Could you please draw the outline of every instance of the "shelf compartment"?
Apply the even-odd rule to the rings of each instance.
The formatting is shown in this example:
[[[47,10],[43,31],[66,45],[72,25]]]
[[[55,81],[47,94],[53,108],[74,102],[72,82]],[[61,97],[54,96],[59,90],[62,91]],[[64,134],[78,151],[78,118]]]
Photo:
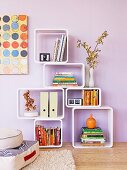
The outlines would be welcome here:
[[[84,71],[84,65],[81,63],[64,63],[66,64],[62,63],[56,64],[46,63],[48,64],[44,64],[43,71],[43,76],[45,81],[43,81],[43,86],[48,87],[46,86],[51,87],[55,87],[51,85],[53,84],[53,79],[56,73],[61,72],[72,72],[77,81],[79,87],[83,87],[84,85],[84,81],[85,77],[83,76],[85,76]],[[66,88],[69,86],[59,86],[57,87],[62,87]]]
[[[59,39],[63,36],[61,35],[66,35],[67,37],[63,59],[64,60],[59,63],[64,63],[68,62],[68,31],[65,29],[43,29],[39,28],[41,29],[35,29],[34,34],[34,58],[36,63],[42,63],[40,64],[49,62],[52,63],[56,63],[58,62],[54,62],[53,59],[54,48],[56,39],[59,38]],[[50,61],[40,61],[40,53],[50,53]]]
[[[74,105],[76,104],[70,105],[68,103],[68,99],[83,99],[83,89],[84,91],[97,90],[98,92],[98,105],[94,106],[96,105],[86,105],[84,106],[82,102],[82,105],[80,107],[92,107],[90,108],[95,107],[100,107],[101,105],[101,89],[99,88],[94,87],[96,88],[87,88],[83,87],[85,88],[70,88],[66,89],[66,106],[69,108],[78,107],[80,106],[78,105]]]
[[[35,98],[35,102],[34,104],[36,105],[37,109],[36,109],[39,114],[40,112],[40,92],[58,92],[58,102],[57,115],[59,115],[55,118],[48,117],[49,120],[56,120],[63,119],[64,117],[64,90],[61,88],[53,89],[55,88],[21,88],[23,89],[18,89],[18,96],[17,94],[18,99],[17,102],[18,100],[17,107],[17,115],[19,119],[35,119],[38,117],[28,117],[24,116],[25,108],[25,100],[23,96],[23,94],[28,90],[30,91],[30,95],[34,100]],[[43,117],[37,116],[41,118]]]
[[[39,146],[39,148],[55,148],[62,147],[63,139],[63,127],[62,120],[56,120],[42,119],[35,119],[34,122],[34,140],[36,140],[36,128],[35,130],[36,125],[44,126],[46,128],[58,128],[56,127],[61,128],[61,141],[60,145],[51,145],[43,146]]]
[[[74,148],[108,148],[113,146],[113,109],[110,107],[94,107],[92,108],[80,107],[78,108],[73,108],[72,113],[72,144]],[[85,123],[87,119],[92,112],[94,118],[95,118],[97,122],[97,126],[102,128],[103,131],[106,138],[106,143],[105,141],[104,146],[83,146],[80,142],[81,128],[86,126]]]

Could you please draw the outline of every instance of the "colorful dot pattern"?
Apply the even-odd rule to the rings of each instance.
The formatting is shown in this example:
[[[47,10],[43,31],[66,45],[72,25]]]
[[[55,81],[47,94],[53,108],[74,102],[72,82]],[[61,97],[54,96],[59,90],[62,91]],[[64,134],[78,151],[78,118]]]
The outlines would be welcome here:
[[[28,74],[28,16],[24,15],[14,15],[12,16],[6,15],[0,17],[0,74]]]

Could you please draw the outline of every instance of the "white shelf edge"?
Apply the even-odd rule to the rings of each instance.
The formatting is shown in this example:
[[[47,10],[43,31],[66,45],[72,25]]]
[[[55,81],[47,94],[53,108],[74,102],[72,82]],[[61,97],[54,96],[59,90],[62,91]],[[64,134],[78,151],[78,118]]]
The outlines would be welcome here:
[[[68,61],[68,53],[69,39],[68,34],[69,36],[68,31],[68,29],[63,29],[65,28],[59,29],[51,29],[42,28],[38,28],[34,29],[34,62],[38,64],[44,64],[48,62],[41,62],[38,60],[36,58],[37,52],[36,54],[37,49],[36,38],[37,35],[35,34],[40,31],[41,32],[42,31],[42,33],[39,34],[52,34],[59,35],[59,34],[62,35],[63,33],[67,35],[67,45],[66,43],[67,49],[66,47],[67,52],[66,56],[66,60],[61,62],[62,63],[67,63]],[[44,31],[58,31],[58,33],[57,32],[55,33],[43,33],[43,30]],[[52,63],[56,63],[52,61],[50,62],[49,60],[48,64],[49,62]],[[60,30],[61,32],[60,34],[59,32]]]
[[[17,91],[17,118],[21,120],[33,120],[37,119],[44,120],[59,120],[64,119],[65,113],[65,105],[64,101],[65,103],[64,96],[64,89],[60,87],[58,88],[50,88],[52,87],[43,88],[45,87],[41,88],[31,88],[27,87],[29,88],[18,88]],[[40,90],[45,91],[49,90],[50,92],[50,90],[53,91],[51,90],[55,91],[53,90],[60,91],[61,91],[62,95],[62,102],[63,100],[62,105],[63,103],[62,112],[63,114],[62,115],[55,118],[47,117],[49,118],[44,118],[39,116],[35,117],[28,117],[18,114],[20,113],[19,109],[20,109],[19,92],[22,91],[24,90],[37,91],[42,91]]]
[[[48,66],[58,66],[56,65],[60,66],[58,65],[65,66],[73,66],[71,67],[75,66],[79,67],[80,66],[81,67],[82,79],[82,85],[78,85],[78,86],[72,88],[74,88],[74,89],[78,87],[81,88],[85,87],[84,86],[85,80],[84,75],[85,77],[84,68],[84,64],[82,63],[57,63],[59,64],[51,63],[45,63],[43,66],[43,79],[45,80],[45,67]],[[46,84],[45,86],[45,82],[44,80],[43,83],[43,87],[53,87],[51,85],[47,86]],[[63,86],[60,87],[65,89],[71,88],[73,87],[69,87],[70,86],[63,87],[65,86],[61,87]],[[58,86],[55,88],[59,87],[61,86]]]
[[[105,142],[104,146],[84,146],[80,144],[82,143],[78,142],[74,142],[73,145],[74,148],[81,148],[82,150],[82,148],[86,149],[90,148],[91,149],[95,149],[93,148],[97,149],[97,148],[101,149],[105,148],[109,148],[113,147],[113,143],[111,142]]]
[[[78,110],[79,108],[79,110],[83,109],[86,110],[84,109],[88,110],[86,109],[90,110],[88,109],[99,110],[112,110],[113,113],[113,108],[109,106],[102,106],[98,107],[92,106],[94,107],[88,107],[84,106],[80,107],[79,106],[77,107],[72,109],[73,111],[77,109]]]
[[[62,143],[61,145],[51,145],[43,146],[39,146],[39,148],[58,148],[62,147]]]
[[[97,107],[101,107],[101,98],[102,100],[101,93],[101,89],[97,87],[90,88],[86,87],[81,87],[83,88],[79,87],[75,88],[77,87],[73,88],[67,88],[66,91],[66,100],[65,104],[66,102],[66,107],[69,108],[77,108],[82,107],[80,108],[84,107],[89,108]],[[95,106],[90,106],[92,105],[86,106],[83,105],[79,106],[69,106],[68,103],[68,91],[71,90],[92,90],[90,89],[95,90],[93,89],[98,90],[99,90],[99,105]]]
[[[105,146],[82,146],[81,147],[80,142],[75,142],[74,139],[74,113],[75,115],[74,111],[77,110],[89,110],[92,108],[86,107],[88,108],[84,107],[80,108],[82,107],[73,108],[72,111],[72,146],[75,148],[109,148],[113,147],[113,111],[112,107],[108,106],[102,106],[100,107],[93,107],[92,110],[108,110],[112,111],[110,113],[110,126],[109,124],[110,128],[110,140],[109,142],[105,142]],[[77,144],[77,145],[74,144],[78,143]],[[109,120],[109,117],[108,118]]]

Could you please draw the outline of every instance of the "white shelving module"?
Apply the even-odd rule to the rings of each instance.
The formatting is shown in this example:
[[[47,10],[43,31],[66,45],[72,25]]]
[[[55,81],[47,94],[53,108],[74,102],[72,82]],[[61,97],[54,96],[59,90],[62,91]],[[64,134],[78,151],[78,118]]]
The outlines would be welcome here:
[[[23,95],[28,89],[30,92],[30,96],[35,100],[35,104],[37,108],[38,109],[36,109],[39,114],[40,112],[40,92],[57,92],[58,94],[58,112],[57,110],[58,116],[55,118],[49,118],[51,117],[47,118],[50,120],[54,120],[58,119],[59,120],[64,118],[64,90],[61,88],[53,89],[55,88],[23,88],[18,90],[18,101],[17,99],[18,103],[18,108],[17,106],[18,110],[17,111],[18,115],[17,115],[19,119],[35,119],[38,117],[28,117],[24,116],[25,108],[25,100],[23,96]],[[43,117],[37,116],[41,118]]]
[[[39,29],[35,29],[34,34],[34,58],[36,63],[48,63],[46,62],[54,63],[54,62],[56,63],[58,62],[55,62],[53,56],[54,52],[55,42],[57,39],[57,38],[61,39],[62,35],[66,35],[66,37],[67,37],[65,46],[64,51],[63,61],[57,63],[65,63],[68,62],[68,30],[64,29],[47,29],[37,28]],[[40,53],[50,53],[50,61],[40,61]]]
[[[36,128],[35,130],[36,126],[36,125],[40,125],[46,128],[58,128],[56,127],[61,128],[61,136],[60,134],[61,138],[61,143],[58,145],[53,145],[41,146],[38,147],[42,148],[53,148],[57,147],[55,148],[62,147],[63,141],[63,134],[62,136],[63,132],[63,129],[62,120],[56,120],[42,119],[36,119],[34,122],[34,140],[36,140]]]
[[[95,107],[91,108],[85,107],[73,108],[72,113],[72,144],[74,148],[108,148],[113,146],[113,109],[110,107],[102,106],[104,107]],[[81,132],[81,128],[86,126],[85,123],[87,119],[92,112],[94,118],[95,118],[97,122],[97,126],[101,127],[104,132],[105,138],[106,136],[106,141],[104,145],[105,146],[85,146],[81,144],[80,139]]]
[[[97,90],[98,92],[98,105],[94,106],[95,107],[100,107],[101,105],[101,89],[99,88],[94,87],[96,88],[88,88],[82,87],[84,88],[78,87],[76,88],[70,88],[66,89],[66,107],[71,108],[75,107],[79,107],[77,104],[77,106],[75,105],[69,105],[68,103],[68,99],[83,99],[84,95],[83,97],[83,91]],[[92,109],[93,105],[87,105],[89,106],[85,106],[86,107],[91,107]],[[79,106],[81,107],[85,107],[84,106],[84,105]]]
[[[56,145],[40,146],[42,148],[58,147],[62,147],[63,139],[63,127],[62,120],[64,117],[64,112],[65,106],[64,99],[64,95],[66,95],[66,107],[72,109],[72,144],[74,148],[108,148],[113,146],[113,111],[111,107],[101,107],[101,88],[84,88],[85,82],[85,73],[84,64],[80,63],[68,63],[68,31],[65,29],[45,29],[39,28],[34,30],[34,58],[35,62],[39,64],[43,64],[43,77],[42,84],[44,88],[27,88],[18,90],[18,106],[17,115],[19,119],[34,119],[34,139],[36,139],[36,125],[44,126],[46,128],[54,128],[58,127],[61,128],[61,141],[60,145]],[[26,90],[30,90],[31,97],[35,99],[35,103],[37,106],[37,111],[40,112],[40,92],[58,92],[58,114],[57,118],[44,118],[39,116],[37,117],[24,117],[25,107],[25,103],[24,99],[23,94]],[[83,146],[80,141],[81,128],[85,126],[86,120],[89,116],[91,112],[97,121],[97,126],[101,127],[105,133],[106,141],[104,146]],[[69,106],[67,102],[69,99],[82,98],[82,90],[86,91],[91,90],[98,90],[99,94],[98,95],[99,100],[98,105],[94,106],[93,105],[83,106],[75,106],[77,105]],[[69,86],[53,86],[53,79],[56,74],[62,72],[71,72],[76,79],[78,86],[71,87]],[[63,43],[62,38],[67,37],[64,51],[63,60],[55,62],[54,59],[54,51],[55,43],[58,39]],[[40,54],[46,53],[50,54],[50,61],[44,61],[40,60]],[[65,94],[65,90],[62,88],[67,88]]]
[[[56,63],[58,64],[46,63],[48,64],[44,64],[43,69],[43,76],[45,81],[43,81],[43,86],[47,87],[51,87],[53,83],[53,79],[56,73],[59,72],[72,72],[77,81],[78,85],[78,86],[83,87],[85,82],[84,83],[85,79],[84,70],[84,65],[81,63]],[[69,86],[64,87],[66,86],[63,87],[67,88]]]

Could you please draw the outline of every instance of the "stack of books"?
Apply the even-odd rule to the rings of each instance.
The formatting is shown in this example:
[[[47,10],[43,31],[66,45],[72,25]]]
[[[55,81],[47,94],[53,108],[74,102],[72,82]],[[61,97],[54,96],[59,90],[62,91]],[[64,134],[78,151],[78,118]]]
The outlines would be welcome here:
[[[61,143],[61,128],[57,127],[58,128],[45,128],[45,127],[40,125],[36,125],[35,129],[36,139],[38,142],[39,140],[39,146],[43,146],[54,145],[60,145]]]
[[[103,130],[99,127],[93,128],[95,129],[90,129],[86,127],[82,127],[82,132],[81,136],[80,140],[81,138],[81,143],[86,146],[103,146],[105,142],[104,133],[103,135]]]
[[[54,60],[52,61],[59,62],[63,61],[64,54],[66,42],[67,37],[66,34],[62,34],[61,38],[60,39],[58,38],[56,39],[54,47],[53,59]]]
[[[57,72],[53,79],[53,86],[65,86],[63,87],[70,86],[78,86],[76,79],[72,73],[70,72],[59,72],[58,74]]]
[[[83,90],[82,99],[83,97],[83,105],[86,106],[91,106],[89,105],[94,106],[100,105],[99,104],[99,90],[97,89],[93,90]]]

